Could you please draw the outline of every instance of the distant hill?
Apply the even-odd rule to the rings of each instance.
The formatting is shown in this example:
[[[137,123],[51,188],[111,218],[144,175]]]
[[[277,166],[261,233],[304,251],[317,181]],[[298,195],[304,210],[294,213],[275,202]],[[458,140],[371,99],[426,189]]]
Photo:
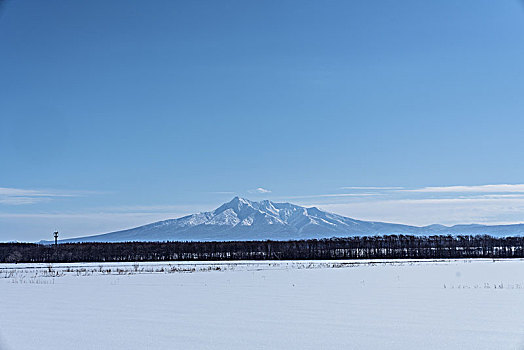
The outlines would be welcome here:
[[[114,242],[137,241],[222,241],[245,240],[290,240],[320,238],[398,234],[421,235],[467,235],[488,234],[494,236],[519,236],[524,234],[524,224],[504,225],[457,225],[453,226],[433,225],[421,227],[380,222],[362,221],[323,211],[315,207],[308,208],[288,203],[277,203],[267,200],[258,202],[236,197],[212,211],[195,214],[176,219],[171,219],[116,232],[64,240],[59,242]],[[40,243],[51,243],[51,241],[43,241]]]

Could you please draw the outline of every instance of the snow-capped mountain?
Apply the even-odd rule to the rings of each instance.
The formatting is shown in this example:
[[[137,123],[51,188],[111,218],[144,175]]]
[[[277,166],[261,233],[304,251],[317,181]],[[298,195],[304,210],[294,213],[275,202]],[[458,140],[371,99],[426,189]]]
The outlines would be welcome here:
[[[421,227],[388,223],[357,220],[323,211],[315,207],[306,208],[288,203],[277,203],[267,200],[258,202],[236,197],[229,202],[222,205],[213,211],[195,214],[176,219],[162,221],[126,230],[86,237],[64,240],[60,242],[113,242],[136,241],[221,241],[244,240],[294,240],[299,239],[341,237],[369,235],[404,234],[421,235],[444,234],[487,234],[498,236],[520,235],[524,234],[524,224],[491,226],[479,225],[458,225],[450,227],[441,225],[433,225]]]

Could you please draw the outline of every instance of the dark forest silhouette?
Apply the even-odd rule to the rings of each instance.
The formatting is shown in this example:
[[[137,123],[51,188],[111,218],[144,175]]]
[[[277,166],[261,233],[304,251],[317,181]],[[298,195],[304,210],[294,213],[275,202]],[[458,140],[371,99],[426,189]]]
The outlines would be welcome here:
[[[139,242],[117,243],[68,243],[56,245],[49,245],[26,243],[0,243],[0,262],[16,263],[21,262],[112,262],[145,261],[240,260],[336,259],[395,259],[413,258],[420,259],[443,258],[524,258],[524,237],[511,237],[497,238],[490,236],[432,236],[426,237],[403,235],[339,238],[316,240],[276,241],[189,242]]]

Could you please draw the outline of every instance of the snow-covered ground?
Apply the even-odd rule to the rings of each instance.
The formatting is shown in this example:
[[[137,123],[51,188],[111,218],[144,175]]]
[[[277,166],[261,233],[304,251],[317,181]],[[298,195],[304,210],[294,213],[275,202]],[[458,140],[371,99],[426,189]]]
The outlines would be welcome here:
[[[0,349],[14,350],[21,349],[368,349],[524,349],[524,260],[457,260],[424,262],[408,261],[319,261],[265,262],[78,264],[0,264]]]

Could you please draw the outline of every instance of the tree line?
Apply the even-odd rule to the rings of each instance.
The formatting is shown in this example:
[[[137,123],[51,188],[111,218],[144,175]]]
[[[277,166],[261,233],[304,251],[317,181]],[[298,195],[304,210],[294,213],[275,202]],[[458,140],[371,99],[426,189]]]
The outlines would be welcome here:
[[[54,245],[26,243],[0,243],[0,263],[9,263],[34,262],[32,263],[103,262],[152,261],[231,260],[279,260],[312,259],[403,259],[407,258],[422,259],[445,258],[524,258],[524,237],[494,237],[485,235],[479,236],[428,236],[389,235],[385,236],[376,236],[285,241],[240,241],[218,242],[137,242],[115,243],[69,243]]]

